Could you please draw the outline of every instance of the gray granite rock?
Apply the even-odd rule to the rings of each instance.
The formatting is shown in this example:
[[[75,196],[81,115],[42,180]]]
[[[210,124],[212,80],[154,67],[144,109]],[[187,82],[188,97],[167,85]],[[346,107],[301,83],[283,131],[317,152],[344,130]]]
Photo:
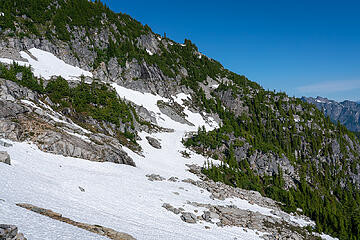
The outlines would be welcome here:
[[[13,145],[4,141],[0,140],[0,146],[7,147],[12,147]]]
[[[4,163],[10,165],[11,165],[11,162],[10,157],[8,153],[4,151],[0,151],[0,163]]]
[[[195,214],[188,212],[183,212],[180,218],[185,222],[190,223],[195,223],[197,222],[197,218]]]
[[[3,240],[26,240],[26,239],[23,234],[18,232],[18,227],[14,225],[2,224],[0,224],[0,239]]]
[[[157,149],[161,149],[161,145],[159,141],[157,139],[147,136],[146,138],[149,144],[153,147]]]
[[[165,178],[157,174],[148,174],[145,176],[149,178],[147,179],[150,181],[164,181],[165,179]]]

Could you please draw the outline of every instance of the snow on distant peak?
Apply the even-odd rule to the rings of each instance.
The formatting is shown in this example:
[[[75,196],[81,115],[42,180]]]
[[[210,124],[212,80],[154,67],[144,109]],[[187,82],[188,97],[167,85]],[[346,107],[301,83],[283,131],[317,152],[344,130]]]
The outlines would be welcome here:
[[[92,77],[92,73],[81,69],[79,67],[75,67],[68,64],[51,53],[35,48],[33,48],[27,51],[21,51],[20,53],[21,57],[27,60],[27,62],[21,61],[16,61],[9,59],[4,58],[0,58],[0,62],[8,64],[15,62],[22,66],[31,66],[33,70],[34,75],[37,77],[41,77],[48,80],[53,76],[60,76],[67,80],[78,80],[82,75],[85,76]]]

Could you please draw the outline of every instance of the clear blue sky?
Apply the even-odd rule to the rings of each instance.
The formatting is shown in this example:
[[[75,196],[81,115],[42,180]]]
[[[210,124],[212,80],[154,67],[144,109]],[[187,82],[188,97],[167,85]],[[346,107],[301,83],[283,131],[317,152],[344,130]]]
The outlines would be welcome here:
[[[268,1],[231,1],[227,0],[217,1],[210,0],[206,1],[175,1],[155,0],[149,1],[135,0],[129,1],[103,0],[109,7],[116,12],[126,13],[144,24],[148,24],[154,32],[161,34],[165,32],[169,38],[182,43],[185,37],[192,40],[204,54],[219,61],[227,68],[237,73],[246,75],[249,79],[258,82],[266,89],[282,90],[293,96],[315,96],[319,95],[337,100],[360,100],[360,1],[310,1],[304,0]]]

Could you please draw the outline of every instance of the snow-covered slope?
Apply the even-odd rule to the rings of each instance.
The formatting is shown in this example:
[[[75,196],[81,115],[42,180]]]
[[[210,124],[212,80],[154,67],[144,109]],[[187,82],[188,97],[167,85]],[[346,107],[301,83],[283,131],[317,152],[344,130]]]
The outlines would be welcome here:
[[[260,206],[238,198],[229,198],[224,200],[212,199],[209,192],[182,180],[189,178],[199,180],[197,176],[189,172],[186,164],[195,164],[201,166],[207,159],[193,152],[189,159],[182,156],[181,151],[186,150],[181,142],[186,133],[197,130],[201,126],[205,126],[208,131],[219,126],[213,119],[205,121],[201,114],[191,112],[184,104],[185,99],[190,99],[190,95],[180,94],[170,99],[184,106],[186,118],[193,126],[176,122],[161,112],[157,105],[158,100],[169,102],[170,100],[152,94],[139,92],[122,87],[114,83],[112,85],[120,97],[124,98],[153,112],[160,127],[173,128],[173,132],[148,133],[144,132],[139,133],[143,156],[137,154],[128,149],[124,148],[135,162],[137,167],[108,163],[94,162],[42,152],[34,144],[12,142],[12,147],[0,147],[0,151],[7,151],[11,157],[12,165],[0,164],[0,218],[0,222],[17,225],[28,239],[34,240],[55,239],[107,239],[97,235],[28,211],[14,205],[18,203],[28,203],[60,213],[65,217],[81,222],[100,225],[130,234],[137,239],[254,239],[258,239],[265,233],[238,227],[222,227],[203,221],[193,224],[182,221],[179,216],[161,207],[166,202],[177,208],[182,208],[199,216],[203,214],[204,208],[192,206],[189,202],[217,205],[234,205],[239,208],[248,210],[276,218],[271,209]],[[36,57],[37,61],[27,57],[23,52],[23,57],[28,59],[36,74],[45,78],[54,75],[60,75],[67,79],[87,73],[70,66],[65,71],[49,67],[44,63],[52,58],[53,63],[60,63],[48,53],[32,48],[30,53]],[[158,174],[166,179],[176,177],[180,181],[148,181],[147,174]],[[162,149],[154,149],[146,139],[147,135],[157,139],[161,142]],[[292,221],[304,226],[314,224],[291,216]],[[85,192],[81,191],[79,187],[84,188]],[[22,102],[31,105],[29,101]]]
[[[27,62],[23,61],[14,61],[10,59],[0,58],[0,62],[10,64],[13,62],[15,62],[22,66],[31,66],[33,70],[35,76],[44,78],[45,79],[49,79],[53,76],[61,76],[67,80],[78,80],[81,75],[85,76],[92,77],[92,73],[70,65],[61,60],[51,53],[36,48],[32,48],[27,51],[21,51],[20,53],[21,57],[27,60]]]
[[[159,174],[165,178],[176,177],[180,179],[191,178],[198,178],[186,170],[185,164],[195,163],[201,166],[205,160],[201,155],[192,154],[191,160],[181,157],[180,151],[184,150],[181,140],[186,131],[196,130],[199,125],[205,124],[200,115],[188,111],[189,119],[198,125],[192,127],[175,122],[157,111],[155,104],[152,109],[156,112],[161,125],[175,129],[174,133],[160,133],[152,135],[161,141],[162,149],[153,149],[145,139],[146,133],[139,134],[143,140],[139,142],[144,150],[144,158],[128,150],[128,152],[135,161],[138,168],[108,163],[103,164],[55,155],[39,151],[36,146],[26,143],[14,143],[13,147],[8,148],[0,147],[0,150],[7,150],[12,159],[12,166],[0,164],[0,181],[4,183],[0,195],[6,201],[0,203],[2,211],[11,207],[11,211],[20,214],[25,210],[15,207],[15,203],[23,202],[33,204],[40,207],[51,209],[75,220],[93,224],[99,224],[128,233],[139,239],[233,239],[237,237],[241,239],[258,239],[259,235],[249,229],[247,232],[239,228],[221,228],[209,223],[189,224],[180,220],[179,216],[167,211],[162,207],[163,203],[169,203],[177,207],[182,207],[186,210],[193,212],[194,208],[187,201],[216,204],[232,204],[230,199],[225,201],[211,200],[208,193],[188,183],[167,181],[155,182],[149,181],[145,175],[150,174]],[[43,233],[34,232],[22,219],[0,216],[0,221],[19,225],[24,228],[23,232],[31,239],[56,239],[56,232],[48,231],[48,238],[43,238]],[[239,207],[256,210],[270,215],[270,210],[243,201],[231,200],[240,204]],[[149,95],[148,98],[138,98],[138,104],[144,105],[150,103],[149,99],[155,99],[159,96]],[[117,87],[121,97],[130,98],[133,94],[132,90],[122,89],[121,93]],[[92,239],[84,231],[83,239]],[[85,193],[79,190],[79,186],[85,189]],[[209,225],[211,229],[204,229],[205,225]],[[214,127],[206,124],[209,129]]]

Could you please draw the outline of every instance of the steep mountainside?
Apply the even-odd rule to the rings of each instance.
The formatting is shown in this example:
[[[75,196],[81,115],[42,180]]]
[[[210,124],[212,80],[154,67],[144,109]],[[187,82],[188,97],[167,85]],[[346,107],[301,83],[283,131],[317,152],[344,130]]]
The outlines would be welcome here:
[[[0,208],[14,214],[0,219],[22,226],[32,239],[42,239],[20,216],[23,210],[19,210],[15,203],[29,203],[44,209],[51,209],[79,222],[106,226],[119,231],[126,232],[138,239],[278,239],[315,239],[326,236],[322,232],[343,239],[360,239],[360,141],[341,124],[335,124],[313,105],[280,93],[267,91],[257,84],[224,68],[220,63],[200,53],[197,47],[189,39],[180,44],[159,35],[127,15],[113,12],[99,1],[75,0],[1,0],[0,5],[0,137],[0,150],[9,152],[15,166],[0,165],[1,182],[7,182],[5,190],[0,190],[0,197],[5,199]],[[89,233],[75,232],[84,239],[97,239]],[[65,236],[71,233],[71,227],[63,227]],[[48,221],[50,226],[62,228],[61,224]],[[32,224],[36,224],[35,216],[29,214]],[[22,184],[31,181],[32,185]],[[95,161],[86,162],[79,159]]]

